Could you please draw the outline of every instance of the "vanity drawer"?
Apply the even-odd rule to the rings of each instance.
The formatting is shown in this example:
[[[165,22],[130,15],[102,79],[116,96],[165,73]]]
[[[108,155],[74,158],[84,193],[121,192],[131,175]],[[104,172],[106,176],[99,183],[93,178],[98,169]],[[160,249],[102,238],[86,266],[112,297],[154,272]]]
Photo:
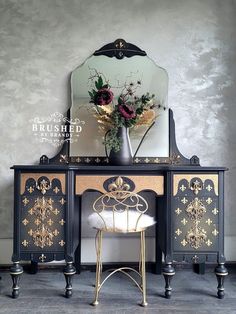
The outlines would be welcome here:
[[[173,174],[172,208],[172,228],[173,250],[176,252],[216,252],[219,248],[220,227],[219,224],[219,193],[218,174],[201,174],[196,173],[192,174]]]

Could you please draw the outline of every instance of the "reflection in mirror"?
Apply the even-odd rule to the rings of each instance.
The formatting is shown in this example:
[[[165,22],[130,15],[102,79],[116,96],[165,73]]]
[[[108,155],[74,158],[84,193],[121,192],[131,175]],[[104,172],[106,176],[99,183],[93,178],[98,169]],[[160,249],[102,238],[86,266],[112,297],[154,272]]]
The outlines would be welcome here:
[[[104,81],[108,81],[116,99],[118,98],[121,93],[123,88],[129,84],[135,84],[135,95],[139,97],[148,92],[155,95],[154,102],[157,106],[154,109],[157,116],[155,123],[148,132],[143,141],[137,153],[137,157],[169,157],[169,122],[168,111],[162,108],[167,108],[168,82],[168,76],[166,71],[162,68],[158,66],[147,56],[133,56],[130,58],[125,57],[121,60],[114,58],[110,58],[104,55],[96,56],[93,55],[72,72],[71,81],[71,96],[72,100],[71,115],[72,119],[78,118],[85,122],[78,142],[70,143],[70,156],[99,156],[105,156],[104,141],[104,133],[98,120],[94,113],[95,105],[90,103],[90,97],[88,92],[94,88],[94,76],[97,73],[103,77]],[[147,124],[130,128],[130,137],[133,154],[137,149],[139,144],[149,126]]]

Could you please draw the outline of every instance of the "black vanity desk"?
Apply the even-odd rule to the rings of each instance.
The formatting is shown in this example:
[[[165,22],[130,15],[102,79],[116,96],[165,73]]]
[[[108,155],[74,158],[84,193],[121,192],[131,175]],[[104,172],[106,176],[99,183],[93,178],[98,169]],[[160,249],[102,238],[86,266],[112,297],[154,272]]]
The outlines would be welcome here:
[[[175,273],[172,261],[195,263],[213,262],[218,263],[215,271],[218,282],[218,297],[223,299],[224,293],[223,282],[227,271],[224,265],[225,260],[224,255],[224,172],[227,168],[219,167],[204,167],[192,165],[187,166],[144,164],[134,164],[130,166],[90,165],[76,165],[68,164],[62,165],[49,164],[43,165],[14,166],[15,178],[15,193],[14,242],[13,265],[11,269],[11,273],[13,280],[13,297],[17,297],[19,292],[18,279],[23,270],[18,261],[27,260],[38,262],[46,262],[65,259],[66,265],[64,272],[67,283],[65,296],[70,297],[72,290],[71,279],[75,272],[74,263],[77,271],[80,272],[81,266],[81,196],[85,190],[97,190],[103,192],[106,188],[106,182],[114,181],[119,175],[125,180],[131,181],[138,191],[145,190],[155,191],[156,197],[156,260],[154,264],[156,273],[161,273],[161,268],[166,281],[165,294],[168,299],[171,295],[170,281]],[[164,256],[165,263],[162,269],[162,252]],[[42,201],[48,203],[42,207]],[[38,209],[43,208],[44,213]]]

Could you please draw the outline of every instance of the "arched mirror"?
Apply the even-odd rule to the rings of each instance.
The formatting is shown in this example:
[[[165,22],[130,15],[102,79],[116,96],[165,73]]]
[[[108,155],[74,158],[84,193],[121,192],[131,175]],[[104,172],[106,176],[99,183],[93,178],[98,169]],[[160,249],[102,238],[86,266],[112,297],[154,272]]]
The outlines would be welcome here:
[[[152,100],[153,104],[150,112],[143,118],[143,122],[131,128],[130,129],[130,138],[133,155],[136,151],[136,161],[147,159],[159,158],[164,159],[169,157],[169,111],[167,110],[168,104],[168,77],[167,72],[146,55],[146,53],[135,46],[127,43],[123,40],[118,40],[113,43],[105,46],[98,50],[81,65],[76,68],[72,73],[71,78],[71,100],[70,117],[73,119],[77,118],[85,122],[78,141],[70,143],[70,156],[72,160],[82,160],[84,159],[101,161],[105,159],[104,136],[108,126],[96,113],[94,106],[90,101],[90,95],[94,88],[96,79],[100,76],[104,82],[108,83],[114,95],[113,101],[117,101],[118,97],[127,86],[131,86],[131,89],[135,96],[140,97],[145,94],[154,95]]]

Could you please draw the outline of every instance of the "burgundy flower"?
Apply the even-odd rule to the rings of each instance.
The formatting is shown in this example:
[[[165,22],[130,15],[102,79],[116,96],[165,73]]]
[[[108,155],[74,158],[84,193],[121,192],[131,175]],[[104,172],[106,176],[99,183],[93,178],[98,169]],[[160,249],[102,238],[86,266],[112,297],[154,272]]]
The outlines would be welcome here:
[[[121,114],[124,118],[128,120],[136,117],[136,114],[134,109],[132,105],[130,105],[122,104],[118,106],[118,109]]]
[[[110,104],[112,101],[114,96],[112,91],[110,89],[106,88],[101,88],[103,89],[98,90],[94,98],[94,102],[96,106],[97,105],[101,106]]]

